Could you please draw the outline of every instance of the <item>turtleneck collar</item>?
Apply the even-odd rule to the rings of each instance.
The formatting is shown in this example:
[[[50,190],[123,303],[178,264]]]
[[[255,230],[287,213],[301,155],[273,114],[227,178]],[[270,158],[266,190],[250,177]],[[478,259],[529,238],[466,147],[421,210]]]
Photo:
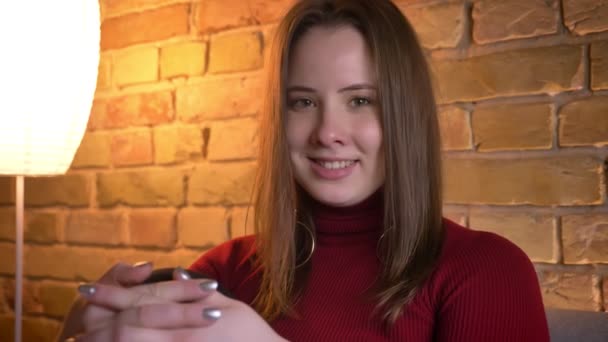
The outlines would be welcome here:
[[[310,202],[310,206],[316,231],[317,239],[320,243],[329,242],[344,242],[353,241],[361,239],[370,239],[374,241],[383,233],[383,192],[381,188],[360,203],[351,206],[343,207],[337,207],[329,206],[313,200]]]

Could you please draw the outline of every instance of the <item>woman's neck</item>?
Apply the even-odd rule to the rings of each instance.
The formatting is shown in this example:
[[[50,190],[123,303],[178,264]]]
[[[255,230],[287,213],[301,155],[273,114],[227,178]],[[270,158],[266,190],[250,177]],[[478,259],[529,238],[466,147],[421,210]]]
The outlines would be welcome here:
[[[309,198],[308,204],[312,215],[317,240],[321,243],[326,242],[350,241],[360,239],[369,239],[374,240],[384,232],[383,221],[384,210],[383,203],[383,190],[379,189],[363,201],[354,205],[342,207],[329,206]]]

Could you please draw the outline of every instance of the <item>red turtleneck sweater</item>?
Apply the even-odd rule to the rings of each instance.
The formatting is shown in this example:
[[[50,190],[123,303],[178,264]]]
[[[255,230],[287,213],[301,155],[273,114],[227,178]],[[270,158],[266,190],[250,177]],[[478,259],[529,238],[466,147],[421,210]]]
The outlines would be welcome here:
[[[315,226],[317,237],[317,245],[312,258],[312,270],[302,297],[295,307],[302,319],[280,318],[270,323],[277,333],[291,341],[499,341],[540,342],[549,341],[549,334],[537,278],[533,266],[525,254],[516,246],[503,238],[491,233],[470,230],[444,219],[445,234],[441,255],[433,273],[387,334],[381,322],[369,317],[375,305],[361,296],[374,281],[380,267],[376,247],[381,230],[382,212],[381,197],[376,195],[360,204],[347,208],[334,208],[318,205],[315,209]],[[208,251],[189,268],[215,278],[238,299],[247,303],[252,302],[259,288],[261,274],[253,272],[249,258],[254,251],[254,236],[247,236],[229,241]]]

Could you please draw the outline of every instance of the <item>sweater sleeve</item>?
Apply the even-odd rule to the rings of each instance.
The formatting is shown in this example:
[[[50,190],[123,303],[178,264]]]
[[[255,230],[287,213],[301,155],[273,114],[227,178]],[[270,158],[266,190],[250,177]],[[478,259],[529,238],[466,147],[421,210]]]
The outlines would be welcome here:
[[[538,342],[549,341],[549,333],[537,276],[532,264],[524,252],[509,241],[495,234],[483,232],[475,232],[476,236],[469,246],[463,246],[462,250],[450,260],[450,271],[443,274],[444,280],[439,295],[436,336],[436,341],[503,341]]]

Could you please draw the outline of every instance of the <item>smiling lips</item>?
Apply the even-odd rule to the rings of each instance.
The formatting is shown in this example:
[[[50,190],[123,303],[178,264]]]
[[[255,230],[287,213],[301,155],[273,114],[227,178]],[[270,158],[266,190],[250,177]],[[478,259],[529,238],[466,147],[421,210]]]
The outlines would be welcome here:
[[[318,177],[329,180],[336,180],[344,178],[351,174],[353,170],[358,163],[358,160],[339,160],[335,159],[331,160],[325,159],[316,159],[310,158],[311,163],[311,167],[313,171]]]

